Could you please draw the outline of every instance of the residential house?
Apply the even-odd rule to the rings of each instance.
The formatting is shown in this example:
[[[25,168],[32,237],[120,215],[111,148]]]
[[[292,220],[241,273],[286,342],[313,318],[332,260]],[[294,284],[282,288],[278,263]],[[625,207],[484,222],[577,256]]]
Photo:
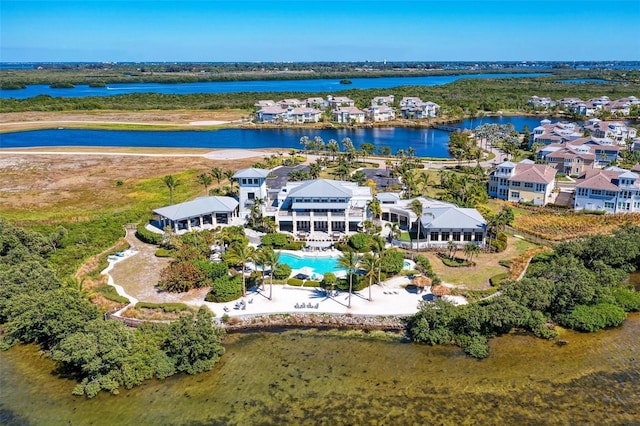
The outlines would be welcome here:
[[[254,106],[259,108],[270,107],[275,105],[275,102],[272,100],[258,100],[254,105]]]
[[[270,201],[266,211],[266,216],[273,217],[280,231],[300,235],[300,233],[312,233],[318,231],[331,234],[355,232],[362,230],[363,222],[371,217],[367,205],[373,199],[371,187],[366,186],[359,186],[354,182],[320,179],[296,182],[287,182],[286,186],[281,188],[276,199]]]
[[[331,95],[327,95],[327,101],[331,109],[335,109],[341,107],[355,107],[355,101],[347,97],[343,97],[341,96],[335,97]]]
[[[310,108],[315,108],[323,110],[327,108],[329,104],[328,100],[321,97],[310,97],[305,100],[306,106]]]
[[[260,108],[256,113],[258,122],[269,123],[276,123],[283,122],[286,114],[287,110],[278,105],[274,105],[272,106],[265,106]]]
[[[365,109],[365,113],[366,117],[371,121],[376,122],[383,122],[390,121],[395,119],[395,109],[389,106],[385,105],[376,105],[378,104],[370,106],[372,107]]]
[[[380,96],[374,97],[371,101],[371,106],[380,105],[392,106],[394,102],[395,98],[394,95],[390,95],[386,96]]]
[[[531,202],[537,205],[545,205],[553,200],[555,185],[555,176],[557,172],[554,168],[547,165],[535,164],[529,160],[524,160],[518,163],[508,162],[504,162],[497,166],[497,168],[490,173],[488,191],[489,195],[497,198],[514,202]]]
[[[322,114],[320,110],[313,108],[307,107],[303,107],[291,108],[291,107],[287,110],[285,122],[288,122],[297,124],[306,123],[314,123],[319,122]]]
[[[584,127],[593,135],[598,138],[609,138],[616,142],[619,145],[626,145],[627,141],[637,137],[637,129],[619,121],[603,121],[596,118],[591,118]]]
[[[332,111],[333,120],[339,123],[363,123],[365,120],[365,112],[355,107],[351,106],[349,107],[338,107]]]
[[[608,213],[617,213],[640,212],[640,186],[638,173],[616,167],[610,167],[603,170],[588,170],[576,180],[576,190],[574,204],[574,210],[593,210],[604,211]]]
[[[560,122],[552,123],[549,119],[541,120],[540,126],[534,128],[531,134],[529,143],[531,147],[534,144],[541,144],[546,145],[554,143],[561,143],[577,139],[583,137],[583,131],[577,124]]]
[[[528,101],[528,105],[532,106],[536,108],[542,108],[547,109],[555,106],[556,104],[551,98],[545,97],[532,96]]]
[[[431,117],[436,117],[440,106],[433,102],[423,102],[419,97],[403,97],[400,103],[401,114],[403,118],[415,119],[419,119]]]
[[[536,159],[545,161],[561,173],[577,175],[589,169],[606,167],[611,163],[617,160],[620,149],[610,138],[598,138],[591,136],[560,143],[555,143],[539,147],[536,152]]]
[[[277,102],[277,105],[284,109],[302,107],[302,106],[306,106],[306,101],[302,101],[298,99],[292,98],[294,99],[284,99],[280,101]]]
[[[476,209],[468,208],[460,208],[454,204],[422,197],[414,199],[401,199],[396,193],[380,193],[375,196],[380,202],[382,214],[382,219],[393,223],[397,223],[400,229],[406,230],[411,228],[420,229],[420,241],[416,242],[421,248],[430,247],[445,247],[451,240],[462,245],[471,242],[481,245],[485,245],[487,222]],[[418,217],[411,207],[414,200],[419,201],[423,207],[419,223]]]

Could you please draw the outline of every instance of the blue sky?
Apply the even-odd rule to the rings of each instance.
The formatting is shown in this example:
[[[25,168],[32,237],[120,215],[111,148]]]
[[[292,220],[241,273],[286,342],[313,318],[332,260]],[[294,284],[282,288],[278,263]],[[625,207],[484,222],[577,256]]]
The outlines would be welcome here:
[[[527,0],[421,1],[369,0],[351,1],[267,0],[259,2],[238,0],[177,1],[147,0],[94,1],[0,0],[0,61],[363,61],[414,61],[583,60],[640,60],[640,0],[575,0],[531,1]]]

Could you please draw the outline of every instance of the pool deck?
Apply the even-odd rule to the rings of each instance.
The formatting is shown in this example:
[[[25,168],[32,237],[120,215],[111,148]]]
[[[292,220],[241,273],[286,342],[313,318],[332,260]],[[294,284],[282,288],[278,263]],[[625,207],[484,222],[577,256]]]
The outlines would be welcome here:
[[[374,284],[371,288],[372,301],[368,301],[369,291],[368,287],[351,295],[351,308],[348,307],[348,292],[334,291],[330,298],[322,288],[298,287],[286,285],[273,285],[271,301],[268,299],[270,287],[267,279],[263,289],[251,287],[244,298],[225,303],[216,303],[192,300],[187,300],[183,302],[195,307],[206,305],[219,319],[226,314],[230,317],[245,317],[287,313],[330,314],[347,314],[369,316],[403,316],[417,313],[419,301],[435,299],[428,286],[421,294],[413,286],[406,288],[412,281],[406,276],[396,276],[378,285]],[[109,284],[114,286],[119,294],[128,298],[134,304],[138,301],[126,293],[123,288],[114,282],[109,272],[115,264],[136,254],[135,250],[125,250],[124,256],[110,259],[108,268],[103,273],[109,274]],[[456,304],[464,304],[467,300],[458,296],[445,296],[444,298]],[[119,315],[126,307],[115,314]],[[240,304],[243,300],[244,310]]]

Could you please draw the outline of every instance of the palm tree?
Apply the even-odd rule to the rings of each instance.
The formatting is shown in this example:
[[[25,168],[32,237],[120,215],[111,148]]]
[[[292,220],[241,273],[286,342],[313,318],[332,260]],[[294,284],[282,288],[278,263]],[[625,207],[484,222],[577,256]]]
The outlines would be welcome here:
[[[246,294],[246,279],[245,275],[246,263],[250,260],[254,258],[255,254],[255,250],[252,246],[239,242],[233,242],[229,248],[226,253],[225,259],[232,264],[242,266],[242,295],[245,296]]]
[[[357,252],[349,251],[345,251],[342,256],[338,258],[338,264],[345,269],[347,269],[349,277],[349,285],[348,304],[348,308],[352,307],[351,306],[351,296],[353,285],[353,274],[357,268],[360,261],[360,257]]]
[[[471,263],[473,257],[479,253],[480,252],[480,248],[479,246],[475,244],[470,242],[465,245],[464,249],[464,253],[467,257],[467,262]]]
[[[457,243],[455,241],[451,240],[449,240],[447,244],[447,247],[449,251],[449,255],[450,259],[454,259],[456,251],[457,251],[458,247]]]
[[[321,165],[316,162],[314,163],[309,164],[309,175],[310,175],[312,179],[318,179],[319,176],[322,169]]]
[[[327,144],[327,148],[332,154],[332,161],[335,161],[335,156],[336,154],[339,150],[339,146],[338,142],[334,139],[330,139]]]
[[[385,253],[387,252],[385,240],[379,235],[375,235],[372,240],[371,247],[372,251],[376,254],[378,260],[377,269],[378,267],[377,274],[377,283],[380,284],[381,280],[381,273],[382,259]]]
[[[379,265],[380,261],[378,257],[371,253],[365,254],[360,263],[360,266],[364,269],[365,273],[365,277],[369,279],[369,296],[367,300],[372,301],[371,289],[372,285],[373,278],[377,275],[379,269]]]
[[[420,233],[421,225],[421,221],[423,213],[423,206],[422,204],[419,200],[415,199],[411,202],[410,207],[410,209],[413,213],[417,215],[417,221],[416,219],[417,228],[417,232],[416,237],[418,250],[419,249]]]
[[[379,223],[382,212],[381,207],[381,205],[378,199],[374,197],[368,204],[368,207],[372,214],[376,222]]]
[[[213,168],[212,169],[210,175],[216,180],[219,187],[221,181],[223,177],[223,171],[221,168],[217,167]]]
[[[232,182],[233,177],[235,173],[233,170],[225,170],[223,173],[226,178],[227,178],[229,182]]]
[[[270,290],[268,298],[270,301],[272,298],[273,275],[275,270],[279,265],[280,253],[273,250],[273,248],[267,246],[263,246],[258,250],[258,254],[261,259],[262,264],[270,268]]]
[[[386,227],[390,228],[389,234],[390,240],[395,239],[393,238],[398,238],[401,236],[402,232],[398,224],[396,223],[388,223],[387,222]]]
[[[199,175],[198,174],[197,179],[199,183],[204,185],[205,188],[205,192],[208,196],[208,187],[212,182],[212,178],[209,174],[203,173]]]
[[[169,190],[170,194],[170,204],[173,204],[173,195],[175,188],[181,184],[180,180],[176,178],[172,175],[168,175],[164,176],[163,181]]]

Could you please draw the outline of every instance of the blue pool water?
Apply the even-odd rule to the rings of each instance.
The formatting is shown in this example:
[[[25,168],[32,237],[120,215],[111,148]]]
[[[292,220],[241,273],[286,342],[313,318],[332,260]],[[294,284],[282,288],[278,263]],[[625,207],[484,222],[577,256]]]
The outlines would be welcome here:
[[[312,268],[316,274],[323,275],[328,272],[335,273],[344,269],[338,268],[337,258],[333,257],[301,257],[286,253],[281,253],[280,258],[280,262],[289,265],[293,270],[305,267]]]

